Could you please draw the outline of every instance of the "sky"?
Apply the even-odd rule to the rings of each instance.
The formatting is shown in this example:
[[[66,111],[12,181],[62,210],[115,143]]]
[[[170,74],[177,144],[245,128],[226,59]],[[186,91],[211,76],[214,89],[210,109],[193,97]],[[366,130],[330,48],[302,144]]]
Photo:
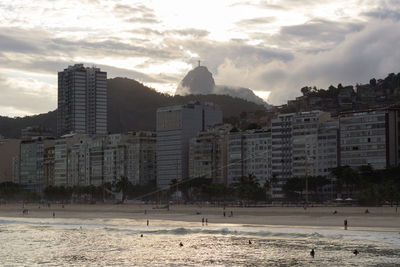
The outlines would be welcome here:
[[[400,73],[400,0],[261,0],[257,1],[211,0],[148,0],[144,1],[112,0],[33,0],[0,0],[0,115],[12,117],[44,113],[57,108],[57,73],[72,64],[83,63],[87,66],[97,66],[108,73],[108,78],[125,77],[135,79],[161,92],[173,94],[186,73],[197,65],[198,60],[211,71],[217,84],[249,88],[275,106],[300,95],[300,88],[307,85],[326,89],[329,85],[367,83],[372,78],[384,78],[388,73]]]

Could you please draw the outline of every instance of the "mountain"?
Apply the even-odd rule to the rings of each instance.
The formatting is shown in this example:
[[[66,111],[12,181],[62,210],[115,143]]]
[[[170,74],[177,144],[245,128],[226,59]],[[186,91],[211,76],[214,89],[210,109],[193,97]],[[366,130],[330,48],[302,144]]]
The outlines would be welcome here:
[[[266,109],[262,106],[242,99],[224,95],[217,95],[213,94],[207,95],[200,95],[172,96],[160,93],[134,80],[126,78],[114,78],[107,80],[108,86],[108,128],[111,133],[115,133],[138,130],[155,130],[156,120],[156,110],[160,107],[184,104],[191,101],[210,102],[219,105],[223,112],[225,118],[237,116],[242,112],[252,112]],[[45,114],[20,118],[16,118],[0,117],[0,135],[11,138],[18,138],[22,129],[28,126],[37,125],[43,125],[56,131],[56,111],[52,111]]]
[[[233,97],[237,97],[259,104],[261,104],[268,108],[270,107],[263,99],[255,95],[253,91],[247,88],[222,85],[216,85],[211,72],[204,66],[197,66],[196,68],[188,72],[178,86],[175,93],[176,95],[199,94],[208,94],[229,95]]]

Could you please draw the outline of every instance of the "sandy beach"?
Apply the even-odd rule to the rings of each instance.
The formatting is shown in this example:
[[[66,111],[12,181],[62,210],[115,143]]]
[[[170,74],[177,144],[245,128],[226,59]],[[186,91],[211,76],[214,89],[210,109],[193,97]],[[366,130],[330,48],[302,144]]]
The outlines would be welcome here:
[[[56,218],[70,218],[93,219],[97,218],[112,219],[131,219],[145,222],[147,219],[154,223],[159,220],[195,222],[201,222],[202,218],[207,218],[210,224],[239,224],[280,226],[303,227],[314,227],[342,229],[344,220],[347,218],[349,229],[356,230],[400,231],[400,208],[396,211],[396,207],[309,207],[306,209],[299,207],[231,207],[227,206],[225,210],[221,207],[190,205],[171,205],[169,210],[165,209],[158,209],[151,205],[125,204],[121,205],[107,204],[96,204],[92,205],[74,204],[51,204],[51,206],[35,204],[25,204],[25,208],[30,212],[27,214],[22,214],[22,204],[2,204],[0,207],[0,217],[18,217],[51,218],[54,212]],[[364,213],[367,208],[369,213]],[[333,214],[336,209],[337,213]],[[226,216],[223,215],[224,211]]]

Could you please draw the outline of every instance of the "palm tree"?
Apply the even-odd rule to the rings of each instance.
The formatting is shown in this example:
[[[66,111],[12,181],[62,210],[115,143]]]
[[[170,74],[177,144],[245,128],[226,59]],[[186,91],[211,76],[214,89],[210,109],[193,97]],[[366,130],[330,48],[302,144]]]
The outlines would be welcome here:
[[[133,186],[131,182],[129,181],[128,177],[124,176],[121,176],[119,180],[117,181],[116,186],[118,191],[122,191],[122,202],[123,204],[127,197],[127,194],[132,186]]]

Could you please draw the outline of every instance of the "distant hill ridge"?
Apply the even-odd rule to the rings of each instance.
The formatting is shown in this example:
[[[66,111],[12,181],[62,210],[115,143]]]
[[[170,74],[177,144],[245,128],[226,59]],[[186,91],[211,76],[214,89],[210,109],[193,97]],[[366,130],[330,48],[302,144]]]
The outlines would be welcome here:
[[[242,99],[224,95],[216,95],[212,94],[206,95],[198,95],[172,96],[158,92],[132,79],[119,78],[108,79],[108,128],[111,133],[117,133],[138,130],[155,130],[156,120],[156,110],[160,107],[184,104],[190,101],[211,102],[217,104],[222,110],[225,117],[237,116],[242,112],[252,112],[265,109],[263,105],[256,104]],[[51,111],[47,113],[19,118],[0,117],[0,135],[10,138],[20,138],[21,129],[29,126],[36,125],[43,125],[56,131],[56,111]]]

